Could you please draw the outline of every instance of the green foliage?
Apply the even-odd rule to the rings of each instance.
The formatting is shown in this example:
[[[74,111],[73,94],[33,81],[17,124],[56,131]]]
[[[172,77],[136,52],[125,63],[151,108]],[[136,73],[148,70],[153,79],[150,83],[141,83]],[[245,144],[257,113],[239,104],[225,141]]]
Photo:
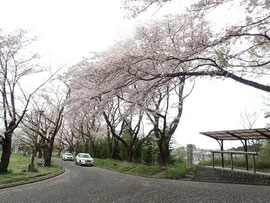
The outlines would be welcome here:
[[[25,153],[23,152],[27,153],[31,153],[29,152],[33,149],[23,143],[19,145],[18,150],[18,151],[22,152],[23,155]]]
[[[77,142],[75,148],[75,155],[77,155],[77,154],[85,152],[85,145],[81,143]]]
[[[95,148],[96,152],[95,157],[98,158],[103,158],[103,159],[108,157],[108,144],[107,140],[96,140],[94,144],[95,144]]]
[[[34,173],[38,173],[39,171],[37,167],[36,167],[31,170],[30,171]]]
[[[133,162],[140,163],[141,163],[142,151],[142,149],[141,146],[137,152],[133,154]],[[140,140],[137,138],[135,142],[135,146],[133,148],[135,149],[137,146]]]
[[[177,179],[181,178],[185,176],[185,173],[189,172],[192,169],[186,169],[186,165],[184,164],[179,164],[175,167],[163,167],[159,165],[152,165],[150,166],[145,164],[139,163],[132,163],[123,161],[107,159],[95,159],[95,165],[101,168],[103,168],[119,172],[124,173],[135,175],[150,177],[163,178],[173,179]]]
[[[118,145],[118,151],[119,149],[118,154],[118,159],[122,160],[126,160],[127,156],[126,158],[127,152],[126,146],[125,148],[124,146],[120,141]]]
[[[258,168],[266,168],[270,169],[270,141],[268,141],[264,143],[259,153],[258,160]]]
[[[155,160],[155,142],[153,138],[151,137],[149,137],[145,142],[142,147],[141,152],[141,156],[142,162],[148,165],[150,165],[154,164]]]
[[[172,154],[171,159],[175,160],[173,161],[175,165],[181,164],[185,165],[183,164],[186,164],[186,154],[187,154],[186,150],[182,145],[181,147],[177,147],[177,148],[173,150]]]
[[[182,166],[179,166],[175,168],[173,168],[169,170],[167,170],[163,173],[161,177],[163,178],[170,179],[177,179],[184,178],[186,173],[190,171],[190,169],[187,169],[184,165],[180,165]]]

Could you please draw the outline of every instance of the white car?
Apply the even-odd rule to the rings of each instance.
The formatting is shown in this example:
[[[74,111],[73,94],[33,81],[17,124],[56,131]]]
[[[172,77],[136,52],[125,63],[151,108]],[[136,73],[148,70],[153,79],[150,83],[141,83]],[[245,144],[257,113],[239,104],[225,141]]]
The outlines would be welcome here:
[[[64,153],[62,156],[62,160],[64,161],[68,160],[73,161],[74,159],[73,155],[70,153]]]
[[[80,166],[83,165],[93,166],[94,161],[90,154],[88,153],[79,153],[76,157],[75,162],[76,166],[78,163]]]

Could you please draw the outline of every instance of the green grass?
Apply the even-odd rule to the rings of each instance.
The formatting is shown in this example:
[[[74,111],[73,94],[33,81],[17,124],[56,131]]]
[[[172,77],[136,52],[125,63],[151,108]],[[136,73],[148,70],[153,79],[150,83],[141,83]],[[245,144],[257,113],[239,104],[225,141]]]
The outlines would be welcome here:
[[[184,178],[186,174],[190,172],[190,171],[194,169],[190,168],[192,169],[185,168],[187,167],[184,165],[179,165],[179,166],[171,168],[165,171],[161,176],[161,178],[170,179],[179,179]]]
[[[165,167],[158,165],[151,166],[139,163],[133,163],[116,160],[106,159],[99,159],[95,158],[95,166],[106,169],[122,173],[147,177],[163,178],[168,179],[179,179],[184,177],[186,173],[188,173],[191,169],[187,169],[185,164],[174,166]]]
[[[28,171],[28,167],[30,163],[30,157],[26,157],[19,155],[21,154],[12,153],[9,166],[8,169],[8,173],[6,174],[0,174],[0,188],[10,187],[12,186],[33,182],[44,179],[58,173],[63,170],[63,167],[58,165],[52,164],[51,166],[47,167],[37,167],[32,171]],[[35,164],[36,162],[38,160],[35,160]],[[0,155],[1,157],[1,152]]]

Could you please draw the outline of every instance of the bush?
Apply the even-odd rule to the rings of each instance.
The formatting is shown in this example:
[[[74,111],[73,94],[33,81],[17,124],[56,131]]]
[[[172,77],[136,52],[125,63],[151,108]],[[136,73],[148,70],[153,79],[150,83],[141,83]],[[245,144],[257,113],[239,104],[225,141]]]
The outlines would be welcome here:
[[[186,173],[193,169],[188,169],[186,168],[186,164],[178,164],[177,167],[165,167],[158,165],[151,165],[151,166],[144,164],[132,163],[123,161],[107,159],[95,159],[95,165],[101,168],[104,168],[119,172],[135,175],[150,177],[162,178],[173,179],[178,179],[184,177]]]
[[[186,176],[184,175],[192,169],[189,169],[182,165],[183,166],[181,166],[174,168],[173,168],[169,170],[165,171],[161,177],[163,178],[170,179],[179,179],[184,177]]]
[[[31,170],[29,171],[31,172],[38,173],[39,172],[38,168],[34,167],[36,168],[34,168]]]

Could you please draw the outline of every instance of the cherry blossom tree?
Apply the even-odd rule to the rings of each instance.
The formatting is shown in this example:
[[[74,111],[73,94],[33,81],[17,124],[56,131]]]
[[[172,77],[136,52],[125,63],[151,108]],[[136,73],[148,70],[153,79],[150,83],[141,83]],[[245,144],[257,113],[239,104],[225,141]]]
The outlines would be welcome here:
[[[156,90],[157,94],[152,100],[152,105],[149,106],[147,115],[153,126],[153,130],[159,150],[160,156],[160,161],[162,165],[168,165],[170,162],[170,145],[171,139],[173,135],[179,124],[183,109],[184,100],[190,93],[184,96],[184,87],[186,78],[182,77],[177,80],[174,84],[168,84],[168,86]],[[177,99],[172,99],[174,95]],[[174,112],[175,108],[177,113]]]
[[[1,113],[1,119],[3,130],[0,136],[1,143],[2,147],[2,153],[0,165],[0,173],[6,173],[9,163],[11,152],[12,135],[21,122],[25,114],[32,95],[36,92],[38,88],[31,93],[27,95],[21,84],[22,79],[31,74],[36,73],[40,71],[40,67],[37,65],[36,61],[38,58],[37,54],[29,53],[28,48],[34,40],[27,37],[27,33],[23,30],[18,30],[11,34],[5,34],[0,29],[0,85],[1,105],[0,109]],[[17,98],[21,96],[23,98],[23,102],[20,102]]]
[[[61,140],[59,141],[64,147],[65,148],[71,153],[73,153],[75,151],[75,147],[77,139],[78,139],[77,136],[76,131],[72,126],[71,124],[67,123],[67,120],[69,119],[65,119],[66,122],[64,122],[62,130],[63,131],[63,135]]]
[[[105,133],[101,125],[101,119],[96,116],[95,114],[91,114],[92,110],[91,112],[90,108],[88,112],[82,112],[77,114],[76,118],[77,122],[74,122],[73,127],[79,134],[80,138],[79,138],[84,144],[86,153],[90,153],[93,155],[92,156],[96,157],[96,152],[95,141],[98,139],[103,138],[103,137]]]
[[[65,111],[65,101],[68,96],[68,91],[64,88],[60,86],[58,88],[55,84],[51,83],[52,87],[48,86],[39,94],[38,98],[33,99],[32,106],[32,110],[27,113],[23,122],[24,127],[28,129],[28,131],[32,131],[32,134],[37,134],[40,138],[38,143],[38,147],[43,151],[44,165],[47,166],[51,166],[51,158],[54,145],[56,137],[58,136],[64,119]],[[42,111],[42,114],[38,113]]]
[[[269,3],[265,0],[241,1],[237,2],[229,0],[213,1],[208,1],[200,0],[190,6],[187,12],[190,17],[189,23],[185,22],[180,26],[180,19],[176,18],[169,23],[171,28],[176,25],[175,30],[179,29],[180,33],[183,30],[191,30],[189,34],[181,36],[178,34],[168,36],[168,45],[174,46],[178,48],[184,48],[185,52],[181,52],[176,54],[172,52],[166,52],[167,57],[162,59],[166,61],[174,61],[184,65],[188,65],[193,68],[179,71],[169,71],[167,70],[163,73],[152,74],[152,78],[161,77],[175,77],[184,75],[203,76],[230,78],[241,83],[264,91],[269,92],[270,88],[266,81],[269,75],[269,42],[270,44],[269,29],[270,20],[269,11]],[[233,4],[239,9],[236,11],[244,16],[238,21],[233,21],[218,29],[210,22],[211,14],[215,10],[219,11]],[[161,1],[151,1],[145,0],[144,3],[152,5],[161,3]],[[164,28],[169,26],[161,23],[159,27],[161,26],[160,33],[164,32]],[[204,29],[189,29],[191,25],[196,25]],[[131,0],[125,2],[127,3],[138,2]],[[145,58],[152,57],[146,54]],[[156,42],[154,38],[151,44]],[[186,43],[179,44],[181,41]],[[173,38],[173,42],[169,41]],[[265,80],[260,80],[261,77]],[[150,34],[149,37],[153,38]]]
[[[168,32],[160,33],[159,22],[150,29],[143,27],[139,27],[135,37],[122,42],[118,43],[107,51],[96,54],[92,57],[77,64],[68,72],[67,76],[71,89],[71,101],[78,108],[84,106],[90,102],[98,102],[97,109],[106,109],[109,104],[109,110],[102,113],[110,130],[110,134],[124,145],[128,153],[128,160],[132,159],[133,151],[137,151],[139,148],[133,150],[133,146],[138,135],[142,119],[143,114],[149,110],[148,106],[157,93],[157,89],[168,89],[174,78],[163,77],[156,77],[156,75],[166,73],[166,67],[168,71],[172,69],[178,70],[187,69],[188,67],[181,65],[172,60],[171,62],[166,60],[166,53],[172,51],[175,53],[181,51],[167,44],[168,39],[166,35],[171,34],[171,26],[163,29]],[[167,146],[169,144],[170,139],[178,124],[181,115],[180,112],[171,128],[171,134],[167,133]],[[129,129],[132,141],[127,142],[121,137],[125,127]],[[129,121],[134,120],[132,114],[137,118],[139,123],[131,125]],[[151,135],[150,131],[142,141],[138,146],[140,146],[147,137]],[[189,21],[186,15],[183,21]],[[167,132],[168,125],[163,127]],[[113,142],[109,142],[111,150]],[[157,119],[158,124],[154,125],[158,128],[159,123]],[[156,109],[152,114],[161,109]],[[165,140],[162,138],[161,144]],[[117,127],[121,130],[116,131]],[[182,93],[179,92],[181,98]],[[169,120],[165,119],[165,123]],[[177,84],[181,86],[184,84]],[[134,114],[131,112],[138,112]],[[168,159],[165,162],[166,165]],[[117,116],[118,112],[119,118]]]
[[[158,8],[156,9],[159,9],[167,2],[172,0],[122,0],[122,7],[126,12],[127,13],[127,17],[131,18],[135,18],[136,17],[140,14],[147,11],[150,7],[157,6]]]
[[[146,136],[140,135],[141,131],[140,132],[144,112],[141,110],[133,111],[133,113],[129,107],[128,113],[129,111],[128,115],[121,115],[125,113],[123,107],[122,109],[118,103],[118,109],[117,109],[119,116],[119,120],[115,119],[117,113],[111,111],[109,112],[114,114],[107,114],[104,110],[103,114],[104,118],[113,137],[115,138],[122,143],[125,148],[127,153],[126,156],[126,160],[130,162],[132,162],[133,156],[141,147],[145,140],[151,135],[151,130]],[[138,144],[136,142],[140,136],[141,138]],[[120,100],[117,101],[120,102]],[[119,128],[118,130],[116,129]]]
[[[111,159],[116,157],[116,153],[119,145],[119,141],[116,136],[113,136],[113,132],[116,131],[117,124],[119,117],[118,111],[119,105],[118,107],[118,102],[114,101],[112,102],[108,102],[107,106],[105,107],[103,113],[103,117],[105,118],[107,126],[106,125],[107,130],[106,137],[108,145],[108,157],[111,158]]]

